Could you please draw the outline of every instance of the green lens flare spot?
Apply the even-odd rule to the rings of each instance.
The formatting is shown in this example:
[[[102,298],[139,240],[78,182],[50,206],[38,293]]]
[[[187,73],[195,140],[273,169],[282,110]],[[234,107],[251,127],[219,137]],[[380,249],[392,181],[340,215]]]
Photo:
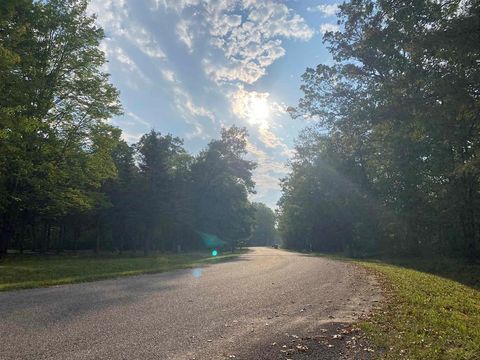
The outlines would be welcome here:
[[[212,254],[213,257],[217,256],[218,254],[217,250],[214,249],[211,254]]]

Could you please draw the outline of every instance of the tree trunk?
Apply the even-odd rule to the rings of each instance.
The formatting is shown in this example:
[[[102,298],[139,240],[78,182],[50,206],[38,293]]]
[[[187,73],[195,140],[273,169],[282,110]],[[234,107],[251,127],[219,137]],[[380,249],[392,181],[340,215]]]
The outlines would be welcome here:
[[[44,222],[43,226],[43,230],[42,235],[40,247],[40,253],[44,254],[47,250],[48,248],[48,244],[50,232],[49,225],[47,222]]]
[[[73,250],[75,254],[77,251],[78,244],[78,240],[80,236],[80,230],[78,226],[76,226],[74,227],[73,236]]]
[[[21,254],[23,254],[23,246],[26,233],[26,227],[24,222],[22,221],[21,227],[19,231],[19,235],[17,239],[18,241],[18,248]]]
[[[465,250],[467,259],[471,262],[475,262],[477,257],[476,240],[476,232],[475,211],[474,190],[473,185],[474,181],[467,175],[463,173],[462,180],[463,203],[462,206],[463,208],[460,214],[460,216],[465,244]]]
[[[66,227],[64,223],[63,222],[60,226],[59,236],[58,238],[57,249],[57,253],[59,253],[63,251],[64,239],[65,239]]]
[[[145,237],[144,235],[144,245],[143,249],[145,257],[148,254],[150,250],[150,236],[148,233]]]
[[[8,248],[13,232],[12,226],[8,223],[4,223],[2,227],[0,229],[0,258],[6,256]]]
[[[96,242],[95,253],[98,254],[100,253],[100,248],[101,230],[100,232],[101,228],[100,222],[98,217],[97,216],[96,223]]]

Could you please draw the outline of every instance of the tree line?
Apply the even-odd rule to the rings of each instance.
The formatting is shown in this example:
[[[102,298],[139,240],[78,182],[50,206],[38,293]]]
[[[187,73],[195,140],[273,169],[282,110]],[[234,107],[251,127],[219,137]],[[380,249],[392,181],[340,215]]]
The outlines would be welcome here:
[[[290,173],[282,182],[282,196],[279,202],[279,227],[286,246],[293,248],[320,251],[346,251],[353,255],[425,256],[446,255],[462,256],[474,260],[479,258],[480,210],[479,156],[480,142],[480,2],[476,0],[458,1],[409,0],[405,1],[374,0],[350,0],[340,6],[338,15],[339,31],[326,33],[323,39],[332,57],[331,65],[320,64],[315,68],[308,68],[302,78],[302,96],[297,107],[288,109],[293,117],[305,117],[313,122],[299,137],[296,144],[296,154],[290,164]]]
[[[98,46],[104,37],[103,30],[96,25],[94,17],[87,14],[87,0],[52,0],[46,1],[4,0],[0,5],[0,256],[12,249],[44,252],[53,251],[93,249],[98,252],[103,249],[162,251],[220,246],[234,248],[239,241],[247,241],[255,224],[256,210],[247,197],[255,191],[251,175],[256,164],[245,159],[247,131],[234,126],[222,130],[221,138],[212,140],[196,157],[186,151],[180,138],[152,130],[144,135],[136,144],[130,145],[121,139],[121,130],[109,124],[108,119],[122,113],[118,90],[109,82],[109,75],[104,70],[105,56]]]

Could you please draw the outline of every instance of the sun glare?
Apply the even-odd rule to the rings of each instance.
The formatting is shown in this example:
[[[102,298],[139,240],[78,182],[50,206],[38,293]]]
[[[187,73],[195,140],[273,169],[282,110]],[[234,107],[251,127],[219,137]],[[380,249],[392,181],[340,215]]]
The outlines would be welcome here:
[[[270,112],[268,103],[266,98],[262,97],[253,97],[249,99],[248,107],[248,111],[247,109],[249,121],[253,124],[262,124],[266,122]]]

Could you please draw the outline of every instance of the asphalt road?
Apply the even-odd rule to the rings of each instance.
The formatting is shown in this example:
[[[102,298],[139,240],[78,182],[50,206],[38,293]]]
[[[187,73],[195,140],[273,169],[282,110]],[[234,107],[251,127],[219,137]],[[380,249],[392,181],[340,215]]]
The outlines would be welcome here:
[[[233,261],[193,270],[185,270],[87,283],[0,293],[0,359],[253,359],[281,359],[306,357],[318,359],[346,357],[344,347],[329,344],[327,352],[295,349],[301,338],[314,339],[319,332],[331,331],[340,324],[344,326],[369,311],[379,299],[379,292],[372,278],[362,269],[351,264],[269,248],[255,248],[250,252]]]

